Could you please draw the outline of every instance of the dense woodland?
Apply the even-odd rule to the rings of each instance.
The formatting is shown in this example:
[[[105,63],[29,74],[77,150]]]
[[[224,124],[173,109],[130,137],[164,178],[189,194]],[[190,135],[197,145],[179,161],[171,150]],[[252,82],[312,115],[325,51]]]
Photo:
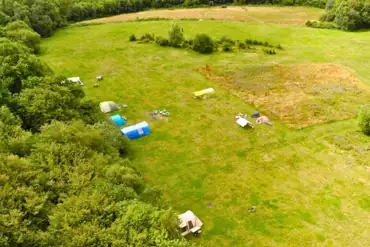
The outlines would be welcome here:
[[[50,68],[35,55],[40,49],[40,35],[34,32],[25,22],[15,20],[0,28],[0,187],[0,246],[74,246],[141,246],[186,247],[194,245],[180,238],[177,229],[177,216],[169,207],[163,204],[158,190],[146,184],[130,162],[131,151],[128,144],[115,127],[102,116],[97,103],[87,98],[79,85],[68,83],[60,84],[65,78],[55,76]]]
[[[360,29],[366,29],[370,28],[370,0],[341,0],[343,1],[328,0],[326,7],[326,13],[321,19],[328,22],[333,22],[338,25],[341,29],[345,30],[352,31]]]

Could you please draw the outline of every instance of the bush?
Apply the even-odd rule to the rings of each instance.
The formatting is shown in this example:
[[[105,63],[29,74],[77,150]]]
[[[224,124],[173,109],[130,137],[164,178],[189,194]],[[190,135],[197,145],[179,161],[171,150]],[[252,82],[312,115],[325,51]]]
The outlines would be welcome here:
[[[308,21],[304,24],[308,27],[324,29],[339,29],[339,26],[333,22],[325,22],[317,21],[313,20],[315,21]]]
[[[232,48],[235,43],[233,40],[226,36],[222,36],[218,42],[217,43],[221,45],[222,49],[222,51],[228,52],[233,50],[232,49]]]
[[[227,43],[232,44],[232,45],[236,43],[233,41],[233,40],[226,36],[222,36],[219,41],[221,43],[219,44]]]
[[[137,40],[135,34],[131,34],[129,38],[130,43],[131,42],[135,42]]]
[[[362,132],[366,135],[370,135],[370,105],[366,105],[361,109],[359,113],[358,120],[359,126]]]
[[[264,42],[256,40],[250,39],[246,39],[245,43],[248,45],[263,46],[272,48],[273,46],[268,42]]]
[[[241,50],[243,50],[247,48],[246,44],[242,42],[238,43],[238,48]]]
[[[263,51],[265,54],[274,55],[276,54],[276,51],[273,49],[263,49]]]
[[[193,42],[193,50],[203,54],[208,54],[213,52],[214,50],[214,43],[212,39],[209,35],[205,34],[197,34]]]
[[[222,45],[222,51],[227,52],[233,51],[232,50],[232,45],[230,43],[224,42],[226,43],[222,43],[221,47]]]
[[[181,45],[181,48],[187,49],[191,49],[192,48],[193,40],[184,40]]]
[[[140,43],[148,43],[153,42],[155,38],[154,34],[145,33],[145,34],[140,37]]]
[[[322,16],[321,15],[319,20],[321,21],[328,22],[333,22],[335,18],[335,14],[334,11],[330,11],[326,13],[325,12]]]
[[[169,39],[168,37],[169,44],[170,46],[175,47],[181,47],[182,42],[184,41],[184,37],[182,29],[177,25],[174,25],[169,33]]]
[[[168,39],[165,38],[160,36],[157,36],[155,40],[155,43],[161,46],[169,46],[169,42]]]
[[[275,47],[280,50],[284,50],[284,48],[279,44],[279,45]]]

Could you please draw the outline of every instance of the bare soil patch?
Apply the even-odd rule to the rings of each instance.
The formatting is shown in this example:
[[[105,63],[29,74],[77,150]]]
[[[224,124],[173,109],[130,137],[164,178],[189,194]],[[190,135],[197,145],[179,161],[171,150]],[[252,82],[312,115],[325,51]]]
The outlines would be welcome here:
[[[224,20],[241,21],[255,23],[262,23],[296,25],[303,25],[308,20],[318,19],[323,12],[322,10],[313,8],[299,7],[248,7],[234,7],[222,8],[218,7],[206,8],[182,9],[166,10],[157,10],[126,14],[92,20],[86,22],[116,22],[131,21],[139,19],[163,18],[168,19],[187,19],[210,20],[214,19],[217,20]]]
[[[237,95],[267,114],[271,115],[292,127],[299,128],[334,121],[348,119],[356,117],[359,108],[367,102],[370,96],[369,88],[364,84],[347,68],[341,65],[335,64],[302,64],[298,65],[284,65],[252,66],[246,67],[241,71],[227,71],[222,74],[216,74],[210,65],[197,69],[208,78],[219,83],[230,90]]]

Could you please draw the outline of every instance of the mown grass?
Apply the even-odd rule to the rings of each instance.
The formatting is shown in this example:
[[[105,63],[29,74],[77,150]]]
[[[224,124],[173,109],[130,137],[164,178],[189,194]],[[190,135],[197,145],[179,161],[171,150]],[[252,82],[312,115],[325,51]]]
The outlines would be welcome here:
[[[43,41],[43,59],[49,63],[56,72],[69,76],[80,76],[86,85],[85,89],[88,95],[100,101],[111,100],[128,104],[128,108],[122,113],[133,123],[144,120],[149,122],[153,131],[151,135],[131,142],[135,153],[134,163],[149,182],[162,188],[166,202],[180,212],[191,208],[204,222],[204,232],[200,237],[192,240],[208,246],[366,246],[370,244],[369,226],[367,220],[370,216],[369,189],[369,138],[359,133],[355,120],[341,121],[295,130],[273,118],[274,127],[259,125],[254,129],[241,129],[234,123],[234,116],[238,113],[253,113],[256,109],[214,82],[206,79],[196,69],[210,63],[214,67],[237,71],[241,64],[246,65],[294,64],[309,63],[336,63],[349,67],[365,84],[370,85],[370,50],[364,48],[370,41],[370,32],[353,33],[297,27],[216,21],[179,21],[179,25],[184,28],[187,37],[194,37],[197,32],[207,33],[218,38],[225,34],[234,39],[255,39],[283,45],[286,50],[273,56],[256,53],[235,52],[200,55],[190,51],[128,42],[129,35],[133,33],[140,35],[147,32],[165,36],[173,23],[169,21],[152,21],[68,28]],[[194,100],[191,93],[212,86],[216,91],[215,97],[205,100]],[[172,115],[166,120],[153,120],[147,115],[151,110],[166,108]],[[93,87],[95,77],[100,74],[105,76],[98,89]],[[254,205],[258,208],[254,214],[247,210]],[[212,208],[206,207],[211,202]]]

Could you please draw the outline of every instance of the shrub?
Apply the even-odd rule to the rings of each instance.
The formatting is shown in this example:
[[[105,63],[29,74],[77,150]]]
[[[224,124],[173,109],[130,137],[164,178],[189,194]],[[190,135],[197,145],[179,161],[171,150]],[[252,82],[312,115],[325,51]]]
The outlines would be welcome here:
[[[274,55],[276,54],[276,51],[273,49],[263,49],[263,51],[265,54]]]
[[[169,33],[169,39],[168,37],[169,44],[170,46],[175,47],[181,47],[182,42],[184,41],[184,37],[182,29],[177,25],[174,25]]]
[[[241,50],[243,50],[247,48],[246,44],[242,42],[238,43],[238,48]]]
[[[250,45],[263,46],[272,48],[273,46],[268,42],[264,42],[256,40],[250,39],[246,39],[245,43],[248,45]]]
[[[334,11],[330,11],[326,13],[325,12],[322,16],[321,15],[319,20],[322,21],[329,22],[333,22],[335,18],[335,14]]]
[[[221,45],[222,49],[222,51],[229,52],[227,51],[232,51],[232,46],[236,43],[233,40],[226,36],[222,36],[218,42],[217,43]]]
[[[145,34],[140,37],[140,43],[148,43],[153,42],[155,38],[154,34],[145,33]]]
[[[359,113],[358,120],[359,126],[362,132],[367,135],[370,135],[370,105],[366,105],[361,109]]]
[[[284,50],[284,49],[280,44],[275,47],[280,50]]]
[[[181,45],[181,48],[187,49],[191,49],[192,47],[193,41],[191,40],[184,40]]]
[[[135,42],[137,40],[135,34],[131,34],[129,37],[129,41],[131,42]]]
[[[233,40],[226,36],[222,36],[219,41],[221,44],[224,43],[228,43],[234,45],[232,44],[236,44],[235,43]]]
[[[226,43],[222,43],[221,47],[222,45],[222,51],[227,52],[232,51],[232,45],[230,43],[224,42]]]
[[[193,45],[193,50],[203,54],[208,54],[213,52],[214,48],[214,43],[211,37],[206,34],[197,34],[194,40]]]
[[[308,21],[304,24],[308,27],[324,29],[339,29],[339,27],[336,23],[332,22],[325,22],[317,21],[313,20],[315,21]]]
[[[159,36],[157,36],[155,40],[155,43],[161,46],[168,46],[169,44],[168,38],[167,40],[166,38]]]

